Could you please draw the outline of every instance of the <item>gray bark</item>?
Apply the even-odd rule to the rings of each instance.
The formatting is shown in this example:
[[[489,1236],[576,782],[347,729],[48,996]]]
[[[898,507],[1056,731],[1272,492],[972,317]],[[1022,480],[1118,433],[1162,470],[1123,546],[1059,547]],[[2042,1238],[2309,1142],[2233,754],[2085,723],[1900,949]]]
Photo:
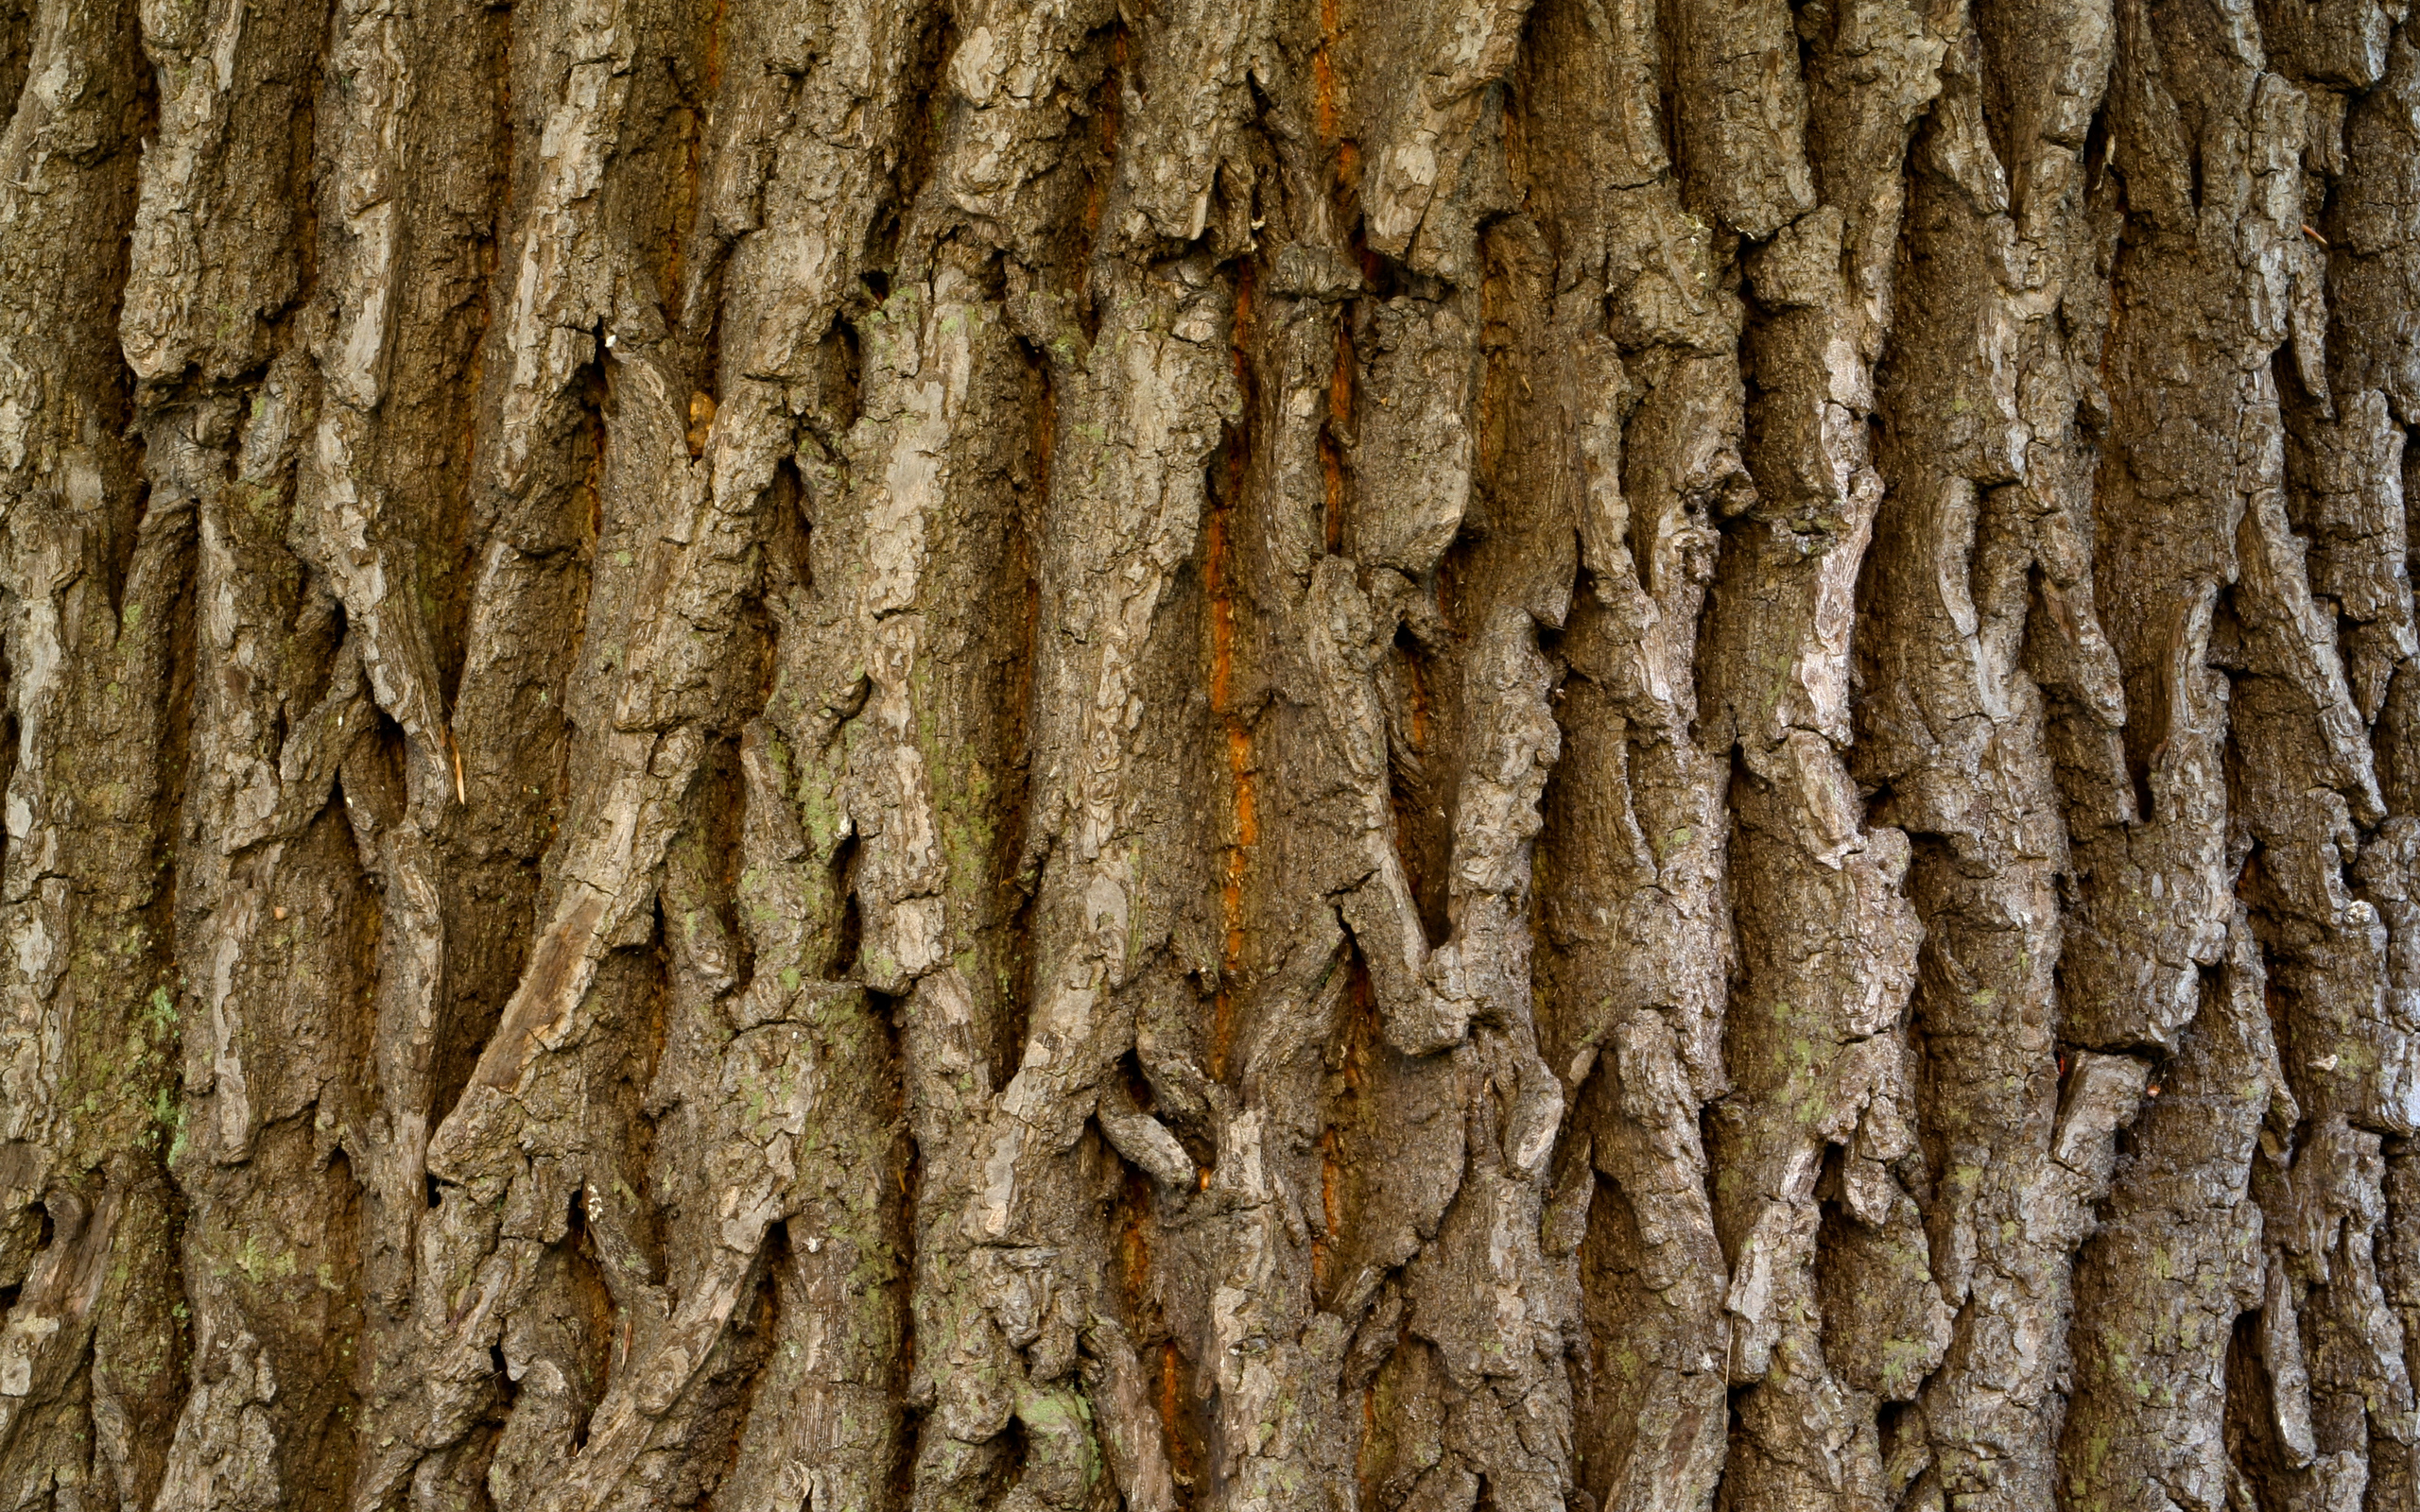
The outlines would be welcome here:
[[[0,0],[0,1512],[581,1512],[690,1507],[753,1512],[2412,1512],[2420,1496],[2420,663],[2405,442],[2420,420],[2420,18],[2373,0]]]

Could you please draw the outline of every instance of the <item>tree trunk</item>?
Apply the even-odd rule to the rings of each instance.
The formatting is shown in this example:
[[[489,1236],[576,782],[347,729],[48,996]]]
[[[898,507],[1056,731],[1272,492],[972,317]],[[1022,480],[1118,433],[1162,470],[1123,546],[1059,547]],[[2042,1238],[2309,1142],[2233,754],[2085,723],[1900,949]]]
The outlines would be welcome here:
[[[0,1510],[1107,1512],[2411,1512],[2420,1502],[2420,660],[2403,469],[2420,412],[2420,19],[2360,0],[0,0]]]

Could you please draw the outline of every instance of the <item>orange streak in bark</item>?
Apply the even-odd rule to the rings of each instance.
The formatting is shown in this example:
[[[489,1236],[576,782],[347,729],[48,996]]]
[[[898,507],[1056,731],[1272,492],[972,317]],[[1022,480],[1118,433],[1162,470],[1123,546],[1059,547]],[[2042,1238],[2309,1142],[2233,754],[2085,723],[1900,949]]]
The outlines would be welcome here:
[[[1321,42],[1312,60],[1315,101],[1315,123],[1318,135],[1322,142],[1333,143],[1338,135],[1339,114],[1335,95],[1335,80],[1330,52],[1340,34],[1340,0],[1321,0]]]
[[[1236,783],[1236,803],[1237,851],[1257,844],[1255,780],[1250,768],[1251,744],[1249,734],[1237,724],[1229,730],[1227,741],[1230,770]]]
[[[1325,549],[1331,555],[1341,554],[1344,504],[1344,490],[1340,454],[1333,437],[1323,430],[1317,440],[1323,483],[1323,533]]]
[[[1149,1198],[1148,1187],[1137,1193],[1131,1193],[1126,1218],[1120,1237],[1123,1278],[1131,1314],[1138,1310],[1149,1281],[1151,1263],[1151,1245],[1146,1226]]]
[[[1163,1424],[1164,1437],[1170,1464],[1183,1485],[1191,1485],[1198,1479],[1198,1469],[1191,1442],[1180,1430],[1184,1412],[1181,1391],[1181,1358],[1176,1344],[1171,1340],[1162,1345],[1160,1387],[1156,1406]]]
[[[1242,971],[1245,943],[1244,884],[1250,849],[1257,844],[1256,785],[1250,731],[1233,705],[1235,608],[1226,517],[1245,485],[1246,447],[1232,443],[1227,450],[1225,479],[1206,520],[1205,585],[1210,606],[1212,654],[1209,693],[1212,714],[1222,724],[1231,793],[1233,833],[1223,857],[1220,894],[1223,937],[1219,979],[1214,998],[1210,1061],[1213,1075],[1223,1076],[1235,1029],[1234,984]],[[1239,380],[1248,380],[1247,343],[1253,302],[1253,283],[1249,266],[1238,279],[1231,346]]]
[[[1340,318],[1336,335],[1337,356],[1331,376],[1329,401],[1331,415],[1334,421],[1350,424],[1354,400],[1354,351],[1350,325]]]
[[[1341,454],[1332,427],[1350,424],[1354,397],[1353,344],[1349,323],[1340,318],[1336,333],[1336,361],[1332,369],[1328,396],[1329,417],[1317,440],[1323,483],[1323,528],[1326,550],[1331,554],[1341,553],[1345,507],[1345,490]]]
[[[1244,341],[1249,331],[1253,310],[1255,281],[1251,264],[1244,264],[1239,271],[1236,292],[1231,342],[1231,365],[1240,387],[1249,385],[1249,362]]]
[[[1213,712],[1223,714],[1228,701],[1232,673],[1233,610],[1224,581],[1226,546],[1224,508],[1213,508],[1206,523],[1205,568],[1212,615],[1212,662],[1210,701]]]
[[[1219,986],[1215,997],[1211,1061],[1214,1075],[1223,1075],[1233,1033],[1232,983],[1241,970],[1244,944],[1243,886],[1248,849],[1257,843],[1257,817],[1250,733],[1232,710],[1234,616],[1231,584],[1228,580],[1224,509],[1211,512],[1206,558],[1212,616],[1211,709],[1224,726],[1224,745],[1232,792],[1233,837],[1224,852],[1221,885],[1221,908],[1224,935]]]

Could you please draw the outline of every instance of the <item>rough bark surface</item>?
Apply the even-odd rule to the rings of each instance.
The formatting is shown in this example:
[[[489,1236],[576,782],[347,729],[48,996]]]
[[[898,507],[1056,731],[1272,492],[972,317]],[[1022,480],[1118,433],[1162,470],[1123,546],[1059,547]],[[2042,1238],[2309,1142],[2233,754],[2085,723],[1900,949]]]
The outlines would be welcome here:
[[[0,1512],[2414,1512],[2420,1485],[2420,624],[2411,585],[2420,418],[2420,16],[2362,0],[0,0]]]

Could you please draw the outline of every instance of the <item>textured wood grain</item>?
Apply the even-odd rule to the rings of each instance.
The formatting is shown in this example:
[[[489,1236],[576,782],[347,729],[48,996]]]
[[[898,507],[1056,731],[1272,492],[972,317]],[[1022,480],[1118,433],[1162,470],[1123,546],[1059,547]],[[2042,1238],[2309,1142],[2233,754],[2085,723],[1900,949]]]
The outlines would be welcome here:
[[[2420,20],[2373,0],[0,0],[0,1512],[2411,1512],[2420,1499],[2420,662],[2404,452],[2420,416]]]

